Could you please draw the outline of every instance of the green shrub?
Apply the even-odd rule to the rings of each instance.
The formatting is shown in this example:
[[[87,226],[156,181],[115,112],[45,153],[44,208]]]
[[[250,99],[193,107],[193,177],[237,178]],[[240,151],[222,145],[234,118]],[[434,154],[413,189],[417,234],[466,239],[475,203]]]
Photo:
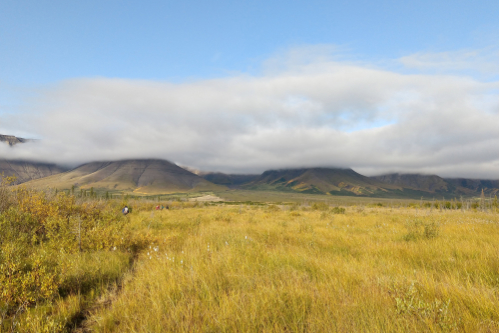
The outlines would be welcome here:
[[[424,238],[428,239],[435,238],[439,235],[440,231],[440,223],[432,219],[426,220],[428,219],[417,218],[407,220],[406,225],[408,232],[404,238],[407,240],[414,240]]]
[[[312,208],[314,210],[325,211],[329,210],[329,205],[324,202],[313,203]]]
[[[345,208],[341,207],[335,207],[331,209],[331,212],[334,214],[345,214],[346,210]]]

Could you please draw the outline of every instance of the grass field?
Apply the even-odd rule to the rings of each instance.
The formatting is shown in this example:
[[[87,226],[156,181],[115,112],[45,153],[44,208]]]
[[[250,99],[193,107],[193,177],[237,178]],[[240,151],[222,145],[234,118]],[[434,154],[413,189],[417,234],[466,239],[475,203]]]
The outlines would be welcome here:
[[[213,207],[140,213],[132,218],[136,225],[148,226],[156,236],[154,244],[140,255],[133,272],[129,273],[121,289],[115,288],[105,295],[102,302],[108,305],[95,309],[88,317],[87,326],[96,332],[194,332],[388,332],[451,331],[480,332],[499,331],[499,302],[497,288],[499,284],[498,215],[484,213],[428,210],[375,208],[365,209],[354,207],[341,214],[307,208],[243,207]]]
[[[124,220],[108,213],[88,225],[82,251],[62,251],[54,237],[33,245],[32,253],[23,260],[35,257],[61,280],[50,296],[40,296],[19,311],[13,305],[4,313],[2,330],[28,332],[308,332],[499,332],[499,247],[499,216],[495,211],[423,209],[414,204],[409,208],[406,202],[398,202],[397,208],[380,207],[374,202],[335,208],[333,202],[246,205],[169,202],[170,210],[153,210],[157,202],[140,200],[130,203],[134,210]],[[109,212],[120,207],[120,202],[98,203],[84,202],[74,204]],[[8,265],[7,250],[14,242],[2,244],[2,265]],[[72,232],[68,247],[77,248],[77,239]],[[105,215],[116,220],[104,225]],[[3,299],[8,288],[2,285]],[[44,286],[34,283],[34,289]],[[131,251],[128,242],[135,244]]]

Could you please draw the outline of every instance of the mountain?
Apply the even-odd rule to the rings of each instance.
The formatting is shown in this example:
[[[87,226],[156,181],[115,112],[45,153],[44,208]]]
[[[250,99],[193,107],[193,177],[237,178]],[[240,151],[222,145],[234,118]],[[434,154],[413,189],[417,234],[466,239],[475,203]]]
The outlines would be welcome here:
[[[4,142],[12,146],[19,143],[24,143],[29,141],[31,140],[8,135],[4,135],[0,134],[0,142]]]
[[[135,160],[127,160],[107,162],[93,162],[85,164],[64,173],[27,183],[37,188],[50,187],[54,187],[60,189],[68,189],[74,186],[86,189],[92,187],[96,189],[123,191],[128,191],[140,194],[170,193],[175,192],[221,190],[225,188],[224,186],[216,185],[176,165],[165,160],[151,159],[140,159]]]
[[[372,179],[389,184],[394,185],[413,190],[426,192],[433,195],[456,196],[467,196],[480,195],[482,190],[489,195],[496,195],[499,190],[499,180],[465,179],[467,178],[444,178],[434,175],[408,174],[402,174],[395,173],[371,177]]]
[[[259,177],[259,175],[245,174],[227,174],[216,172],[210,172],[206,173],[198,173],[201,177],[215,184],[223,185],[231,187],[234,187],[248,183],[254,180]]]
[[[33,180],[42,178],[61,173],[66,171],[67,169],[61,167],[54,164],[43,163],[24,161],[15,160],[11,161],[7,160],[0,160],[0,179],[2,173],[4,177],[16,176],[14,184],[18,184],[26,182]]]
[[[499,191],[499,180],[472,179],[458,178],[445,178],[445,181],[456,189],[456,193],[466,195],[480,195],[482,190],[483,190],[485,194],[495,196]]]
[[[247,189],[264,190],[291,191],[296,192],[316,194],[344,195],[365,196],[377,196],[404,195],[402,187],[390,184],[383,183],[374,179],[371,179],[360,174],[351,169],[329,168],[304,168],[302,169],[294,169],[272,170],[267,171],[251,182],[242,187]]]
[[[438,192],[447,192],[454,189],[450,184],[440,177],[435,175],[407,174],[394,173],[378,176],[370,177],[371,179],[379,181],[385,183],[398,186],[405,188],[427,192],[433,193]]]

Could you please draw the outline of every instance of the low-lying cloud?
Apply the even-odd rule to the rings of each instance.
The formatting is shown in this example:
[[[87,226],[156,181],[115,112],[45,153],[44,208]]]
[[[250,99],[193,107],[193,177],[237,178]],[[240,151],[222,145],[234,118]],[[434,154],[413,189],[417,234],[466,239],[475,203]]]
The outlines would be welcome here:
[[[243,75],[175,84],[163,82],[105,78],[77,79],[60,82],[57,86],[40,91],[38,99],[28,101],[29,110],[1,116],[0,134],[31,133],[42,140],[12,148],[0,144],[0,155],[8,158],[40,160],[73,165],[96,160],[112,160],[128,158],[161,158],[200,169],[229,172],[259,172],[271,168],[322,166],[351,167],[360,172],[374,174],[392,171],[436,173],[443,176],[499,178],[499,81],[458,74],[411,74],[375,67],[370,64],[334,60],[324,57],[314,57],[312,62],[287,64],[284,68],[257,76]],[[434,56],[415,55],[402,58],[399,62],[423,68],[434,66]],[[449,59],[446,65],[467,68],[463,63],[469,56],[458,53],[459,59]],[[446,57],[439,56],[437,61],[445,62]]]

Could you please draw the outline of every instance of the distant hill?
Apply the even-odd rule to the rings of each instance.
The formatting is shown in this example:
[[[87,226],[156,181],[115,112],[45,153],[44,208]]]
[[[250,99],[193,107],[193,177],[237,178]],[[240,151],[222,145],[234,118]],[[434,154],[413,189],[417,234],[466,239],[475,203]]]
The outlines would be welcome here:
[[[259,177],[259,175],[245,174],[227,174],[215,172],[210,172],[206,173],[198,173],[201,177],[215,184],[223,185],[232,187],[242,185],[250,182],[254,180]]]
[[[374,179],[371,179],[358,173],[351,169],[329,168],[305,168],[301,169],[294,169],[272,170],[267,171],[257,178],[243,187],[249,189],[268,190],[289,191],[314,194],[346,195],[363,196],[377,196],[404,195],[402,187],[390,184],[383,183]]]
[[[457,192],[465,194],[480,194],[482,190],[489,195],[496,195],[499,191],[499,180],[470,179],[460,178],[446,178],[445,181],[455,187]]]
[[[408,174],[404,174],[394,173],[385,175],[370,177],[370,178],[381,182],[398,186],[406,188],[428,192],[432,193],[437,192],[448,192],[454,188],[442,178],[438,176],[434,175]]]
[[[15,161],[4,160],[0,160],[0,178],[2,173],[4,177],[16,176],[15,184],[18,184],[58,174],[66,171],[67,169],[57,165],[53,164],[25,161],[13,160]]]
[[[371,177],[371,179],[413,190],[426,192],[434,195],[457,196],[462,196],[479,195],[483,189],[487,195],[496,195],[499,190],[499,180],[486,180],[476,179],[454,178],[443,178],[435,175],[405,174],[394,173],[385,175]]]
[[[17,137],[9,135],[4,135],[0,134],[0,142],[3,142],[8,144],[11,146],[12,146],[19,143],[24,143],[32,140]]]
[[[151,159],[143,159],[141,160],[128,160],[108,162],[94,162],[85,164],[67,172],[53,176],[29,182],[30,185],[41,188],[50,187],[61,189],[68,189],[73,186],[84,188],[90,188],[121,191],[128,191],[140,194],[170,193],[175,192],[200,191],[219,190],[225,188],[224,186],[216,185],[176,165],[165,160]]]

